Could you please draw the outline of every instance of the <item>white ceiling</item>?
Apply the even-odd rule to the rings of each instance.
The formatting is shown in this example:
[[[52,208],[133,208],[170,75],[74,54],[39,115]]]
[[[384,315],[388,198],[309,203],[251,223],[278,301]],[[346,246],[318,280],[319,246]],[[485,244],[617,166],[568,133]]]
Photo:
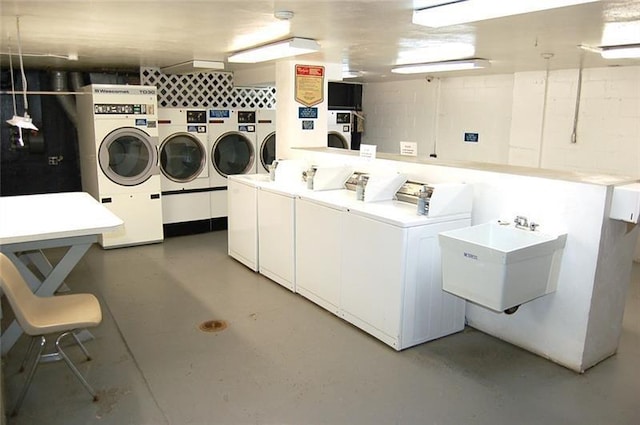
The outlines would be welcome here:
[[[136,69],[140,66],[165,66],[193,59],[223,61],[232,52],[258,44],[293,36],[317,39],[323,48],[319,54],[304,55],[304,59],[341,63],[353,70],[364,71],[364,76],[352,81],[378,81],[386,79],[417,78],[390,74],[390,69],[406,55],[421,49],[433,50],[445,42],[463,42],[475,45],[475,57],[489,59],[493,65],[490,69],[450,73],[446,75],[500,73],[533,70],[577,68],[582,60],[585,67],[640,65],[638,60],[604,61],[599,55],[576,48],[578,44],[597,45],[607,44],[602,35],[613,26],[615,35],[624,34],[617,25],[630,25],[635,40],[624,41],[640,43],[640,0],[604,1],[525,15],[436,29],[411,24],[413,8],[420,7],[421,0],[352,0],[330,1],[314,0],[280,1],[187,0],[123,1],[88,0],[62,1],[0,0],[1,20],[1,53],[17,49],[16,16],[20,16],[22,49],[25,54],[60,55],[77,55],[77,62],[45,56],[25,58],[25,67],[79,70]],[[296,14],[291,21],[279,21],[273,15],[275,10],[290,10]],[[231,71],[260,65],[226,64],[226,69]],[[7,67],[8,57],[2,54],[2,67]],[[549,61],[542,57],[547,52],[554,55]]]

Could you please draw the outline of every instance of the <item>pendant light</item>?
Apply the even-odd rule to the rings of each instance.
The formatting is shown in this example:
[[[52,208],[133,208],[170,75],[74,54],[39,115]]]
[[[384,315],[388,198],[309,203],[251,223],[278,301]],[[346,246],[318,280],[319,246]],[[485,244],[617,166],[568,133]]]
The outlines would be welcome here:
[[[16,19],[17,36],[18,52],[22,82],[22,87],[24,106],[24,112],[23,116],[17,115],[17,111],[15,97],[15,89],[13,85],[13,68],[11,62],[11,74],[13,98],[14,114],[12,118],[6,122],[11,125],[17,127],[21,130],[26,129],[37,131],[39,130],[33,123],[31,118],[28,113],[27,86],[27,81],[24,69],[22,54],[20,33],[19,20],[19,15]],[[20,137],[20,141],[22,141],[22,137]]]

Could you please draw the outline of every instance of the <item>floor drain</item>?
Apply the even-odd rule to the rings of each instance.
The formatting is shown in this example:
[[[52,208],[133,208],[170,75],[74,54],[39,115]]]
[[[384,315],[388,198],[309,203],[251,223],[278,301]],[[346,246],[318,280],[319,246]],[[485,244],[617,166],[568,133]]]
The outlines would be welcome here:
[[[228,325],[226,321],[222,320],[209,320],[200,324],[199,329],[205,332],[218,332],[223,330],[227,328]]]

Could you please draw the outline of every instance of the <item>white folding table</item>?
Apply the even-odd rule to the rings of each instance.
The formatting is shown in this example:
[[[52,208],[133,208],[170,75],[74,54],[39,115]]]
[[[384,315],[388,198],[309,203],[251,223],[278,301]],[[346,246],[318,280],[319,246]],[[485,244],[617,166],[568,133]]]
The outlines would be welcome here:
[[[0,197],[0,251],[8,257],[17,267],[35,294],[42,296],[53,296],[62,284],[67,276],[102,233],[119,229],[124,225],[123,221],[88,194],[83,192],[61,193]],[[22,333],[20,326],[14,320],[1,337],[1,354],[7,353]],[[52,265],[42,250],[56,247],[68,247],[66,252],[57,264]],[[41,275],[40,277],[29,267],[31,263]]]

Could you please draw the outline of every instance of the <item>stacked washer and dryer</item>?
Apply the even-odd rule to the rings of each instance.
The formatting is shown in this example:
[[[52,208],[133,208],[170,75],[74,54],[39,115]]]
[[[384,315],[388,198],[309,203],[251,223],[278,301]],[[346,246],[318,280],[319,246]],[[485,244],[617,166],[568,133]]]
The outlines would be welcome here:
[[[210,219],[209,168],[207,162],[209,149],[207,117],[207,109],[161,108],[158,111],[158,132],[160,143],[160,165],[164,232],[168,236],[210,231]]]
[[[328,124],[327,128],[328,132],[327,137],[327,146],[330,147],[344,149],[351,149],[352,116],[352,111],[344,111],[330,110],[328,113]]]
[[[101,235],[98,242],[105,248],[110,248],[163,241],[161,186],[158,164],[157,94],[155,86],[115,85],[90,85],[82,88],[83,93],[77,96],[79,149],[83,190],[89,193],[124,221],[123,229]]]

